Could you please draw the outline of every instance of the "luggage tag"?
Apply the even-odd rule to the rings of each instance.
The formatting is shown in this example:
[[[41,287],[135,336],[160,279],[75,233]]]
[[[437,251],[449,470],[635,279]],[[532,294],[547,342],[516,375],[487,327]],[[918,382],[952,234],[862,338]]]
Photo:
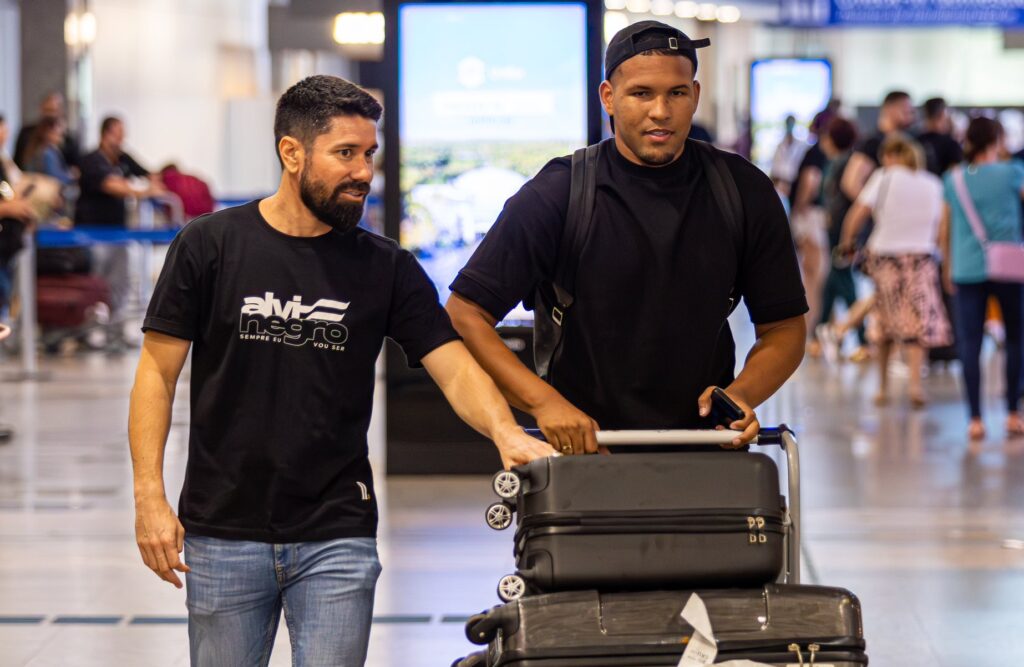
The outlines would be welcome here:
[[[714,663],[718,650],[706,606],[698,594],[692,593],[680,615],[684,621],[691,626],[694,630],[681,659],[676,667],[701,667],[714,664],[718,667],[771,667],[771,665],[747,660],[734,660],[721,663]]]

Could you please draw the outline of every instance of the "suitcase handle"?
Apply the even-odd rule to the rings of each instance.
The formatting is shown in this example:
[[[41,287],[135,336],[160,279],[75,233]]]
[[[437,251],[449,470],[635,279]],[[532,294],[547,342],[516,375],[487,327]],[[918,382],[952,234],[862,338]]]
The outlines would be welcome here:
[[[786,562],[782,579],[785,583],[796,584],[800,582],[801,507],[800,484],[800,463],[797,442],[792,430],[786,424],[773,428],[762,428],[751,444],[779,446],[785,453],[787,461],[788,503],[788,516],[785,520],[788,530]],[[731,430],[611,430],[597,432],[597,442],[602,445],[622,446],[635,445],[716,445],[729,444],[740,432]],[[526,433],[541,440],[547,441],[539,429],[526,429]]]
[[[720,445],[729,444],[740,435],[740,431],[728,430],[691,430],[675,429],[673,430],[617,430],[597,431],[596,435],[598,444],[616,446],[685,445]],[[762,428],[751,444],[783,446],[783,432],[788,431],[787,427],[783,426],[778,428]],[[547,441],[540,429],[526,429],[527,434],[539,439]]]

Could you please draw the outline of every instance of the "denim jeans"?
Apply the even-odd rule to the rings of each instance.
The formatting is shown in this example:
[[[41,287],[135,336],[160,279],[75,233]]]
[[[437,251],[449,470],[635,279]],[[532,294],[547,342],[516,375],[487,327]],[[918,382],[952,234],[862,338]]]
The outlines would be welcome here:
[[[374,538],[357,538],[286,544],[273,544],[186,535],[183,560],[192,569],[186,576],[191,664],[198,667],[245,667],[268,664],[282,609],[292,646],[293,664],[299,667],[361,667],[365,661],[371,623],[375,585],[381,569]]]

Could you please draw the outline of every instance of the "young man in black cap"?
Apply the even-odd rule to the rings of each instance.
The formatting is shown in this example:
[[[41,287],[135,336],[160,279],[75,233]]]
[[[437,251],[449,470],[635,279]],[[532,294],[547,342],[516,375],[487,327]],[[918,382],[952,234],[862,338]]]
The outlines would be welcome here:
[[[471,351],[513,404],[533,415],[549,441],[565,454],[596,452],[595,429],[707,427],[712,385],[721,385],[746,414],[730,426],[744,432],[734,446],[749,442],[759,426],[753,409],[777,390],[799,365],[804,350],[806,302],[785,211],[768,177],[738,156],[721,153],[743,201],[739,244],[714,197],[698,151],[706,149],[686,140],[702,89],[694,77],[697,65],[696,49],[708,45],[660,22],[644,21],[620,31],[609,44],[606,56],[607,80],[600,85],[600,98],[613,123],[615,138],[602,144],[598,160],[593,222],[578,262],[574,302],[564,321],[561,348],[545,382],[527,369],[504,345],[492,327],[521,300],[531,301],[536,286],[553,281],[570,195],[570,160],[556,158],[509,200],[496,223],[454,283],[447,309]],[[726,320],[733,296],[745,298],[758,338],[739,377],[733,377],[735,347]]]
[[[134,472],[137,544],[144,561],[159,577],[180,588],[179,572],[186,574],[192,666],[267,665],[282,610],[290,633],[294,666],[358,666],[365,661],[379,563],[375,538],[378,514],[366,442],[374,389],[374,364],[386,335],[401,344],[411,364],[423,364],[461,417],[496,443],[506,467],[554,453],[551,448],[521,431],[496,387],[459,342],[433,286],[413,256],[393,242],[357,228],[372,178],[379,104],[363,89],[336,77],[314,75],[295,84],[279,99],[274,128],[282,171],[278,192],[267,198],[198,218],[183,229],[171,246],[143,325],[146,334],[131,399],[129,433]],[[167,501],[161,469],[176,382],[191,347],[192,354],[189,453],[178,518]]]

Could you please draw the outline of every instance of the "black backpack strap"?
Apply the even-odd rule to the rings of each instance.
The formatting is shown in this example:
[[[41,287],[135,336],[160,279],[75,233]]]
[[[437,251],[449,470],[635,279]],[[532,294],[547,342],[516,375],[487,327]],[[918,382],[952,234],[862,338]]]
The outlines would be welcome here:
[[[738,189],[731,172],[719,152],[706,142],[688,138],[688,144],[695,149],[700,158],[704,172],[708,178],[713,197],[722,213],[735,245],[738,269],[742,270],[744,243],[743,207]],[[739,298],[734,289],[731,298],[730,314],[738,306]]]
[[[600,150],[600,143],[578,150],[573,154],[569,203],[558,254],[552,287],[557,303],[552,313],[556,323],[560,326],[565,313],[574,301],[576,276],[579,268],[579,259],[590,232],[596,197],[597,162]]]
[[[551,364],[561,341],[565,316],[574,303],[575,287],[581,253],[590,233],[596,197],[597,172],[600,144],[596,144],[575,151],[572,157],[570,189],[567,213],[558,253],[552,282],[540,285],[535,299],[534,352],[536,370],[540,376],[548,378]]]

